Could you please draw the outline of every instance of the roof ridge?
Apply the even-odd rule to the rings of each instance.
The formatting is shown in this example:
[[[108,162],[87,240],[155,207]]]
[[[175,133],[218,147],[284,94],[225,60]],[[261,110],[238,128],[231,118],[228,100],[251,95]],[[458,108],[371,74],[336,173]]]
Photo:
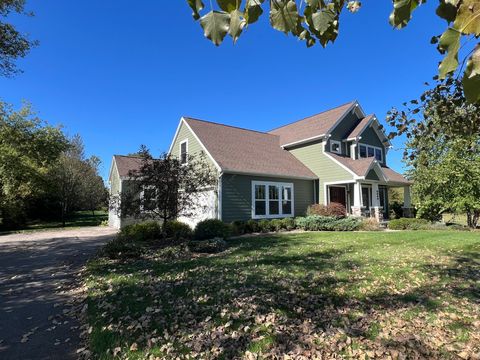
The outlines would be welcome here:
[[[237,126],[211,121],[202,119],[195,118],[187,116],[183,116],[184,120],[185,119],[208,123],[221,126],[232,128],[240,130],[252,132],[259,133],[263,135],[274,136],[278,137],[278,135],[267,133],[269,132],[264,132],[262,131],[249,129]]]
[[[133,158],[140,158],[140,156],[127,155],[115,154],[112,156],[116,157],[120,157]]]
[[[308,119],[334,110],[340,108],[349,104],[353,104],[353,103],[357,102],[357,100],[353,100],[353,101],[348,102],[338,106],[320,112],[303,118],[284,125],[274,128],[268,131],[269,134],[272,131],[277,130],[290,125],[303,121]]]

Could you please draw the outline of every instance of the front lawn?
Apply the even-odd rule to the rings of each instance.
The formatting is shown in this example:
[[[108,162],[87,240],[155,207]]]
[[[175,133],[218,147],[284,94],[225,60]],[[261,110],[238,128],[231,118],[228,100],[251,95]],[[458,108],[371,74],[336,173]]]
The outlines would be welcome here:
[[[436,359],[473,358],[480,355],[480,232],[419,231],[408,232],[300,233],[230,240],[228,251],[215,255],[195,255],[170,248],[155,251],[142,260],[122,263],[101,258],[91,261],[88,266],[88,320],[90,324],[90,349],[100,358],[152,359],[195,358],[199,359],[266,358],[284,358],[283,353],[295,358],[332,358],[336,353],[338,358],[432,358]]]

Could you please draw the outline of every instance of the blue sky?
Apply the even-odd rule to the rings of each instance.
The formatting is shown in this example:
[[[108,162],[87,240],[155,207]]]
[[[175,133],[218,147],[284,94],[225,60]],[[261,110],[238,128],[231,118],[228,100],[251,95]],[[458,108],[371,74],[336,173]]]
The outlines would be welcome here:
[[[62,124],[69,134],[80,133],[84,139],[87,154],[100,156],[103,161],[102,175],[106,178],[112,155],[137,151],[141,143],[147,145],[154,154],[167,150],[181,116],[185,115],[263,131],[311,115],[354,99],[359,100],[366,113],[375,113],[383,124],[387,111],[393,106],[401,106],[402,102],[418,96],[425,88],[424,83],[434,76],[441,57],[430,42],[430,38],[441,33],[446,24],[434,15],[435,2],[430,2],[419,9],[410,25],[402,31],[393,30],[388,23],[391,1],[364,1],[362,9],[356,14],[345,13],[342,18],[339,39],[325,49],[319,46],[308,49],[302,43],[267,26],[267,17],[247,29],[234,47],[230,38],[218,49],[205,38],[199,24],[193,21],[186,0],[164,1],[88,0],[62,1],[58,0],[38,1],[29,0],[26,8],[35,12],[34,18],[16,17],[11,20],[22,30],[41,42],[19,65],[25,72],[12,79],[0,78],[0,98],[19,107],[23,99],[30,101],[41,118],[53,124]],[[394,141],[396,150],[389,152],[389,165],[401,172],[402,138]]]

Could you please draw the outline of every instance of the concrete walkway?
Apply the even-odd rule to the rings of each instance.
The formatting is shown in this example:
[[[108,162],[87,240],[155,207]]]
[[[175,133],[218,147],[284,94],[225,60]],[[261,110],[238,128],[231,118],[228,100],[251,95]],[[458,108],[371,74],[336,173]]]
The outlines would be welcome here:
[[[73,359],[77,357],[76,352],[79,346],[79,325],[76,320],[70,317],[75,297],[74,289],[78,287],[78,272],[89,257],[93,255],[100,246],[113,237],[116,231],[106,227],[94,227],[71,230],[45,231],[31,233],[0,236],[0,359]]]

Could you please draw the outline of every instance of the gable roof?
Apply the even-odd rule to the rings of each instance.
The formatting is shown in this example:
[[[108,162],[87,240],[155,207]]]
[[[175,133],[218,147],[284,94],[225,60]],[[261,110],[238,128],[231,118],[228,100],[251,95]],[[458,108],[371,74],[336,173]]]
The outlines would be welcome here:
[[[133,156],[115,155],[114,156],[114,160],[120,177],[125,177],[129,176],[129,172],[131,171],[135,171],[140,170],[142,163],[142,159],[138,157]]]
[[[361,120],[356,127],[352,130],[350,134],[347,135],[347,140],[354,140],[362,134],[363,132],[371,122],[371,121],[375,116],[371,114]]]
[[[208,152],[224,172],[234,173],[257,174],[283,177],[296,178],[317,179],[316,175],[289,152],[281,148],[279,136],[197,119],[186,117],[182,118],[195,134]]]
[[[370,170],[376,166],[378,166],[378,168],[382,173],[386,181],[395,183],[408,185],[413,183],[407,179],[401,174],[395,171],[388,167],[381,165],[374,157],[357,159],[355,160],[349,157],[342,156],[331,153],[328,154],[344,166],[348,168],[358,176],[363,177],[367,175]]]
[[[284,146],[307,140],[309,140],[323,136],[329,133],[341,119],[345,116],[347,112],[354,108],[357,102],[353,101],[340,106],[300,120],[269,131],[268,133],[280,136],[280,145]]]

